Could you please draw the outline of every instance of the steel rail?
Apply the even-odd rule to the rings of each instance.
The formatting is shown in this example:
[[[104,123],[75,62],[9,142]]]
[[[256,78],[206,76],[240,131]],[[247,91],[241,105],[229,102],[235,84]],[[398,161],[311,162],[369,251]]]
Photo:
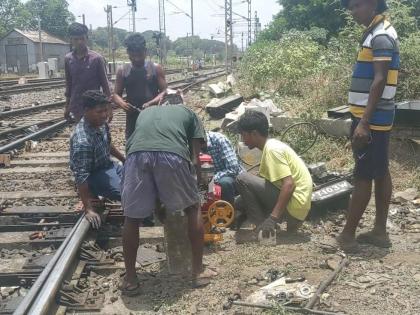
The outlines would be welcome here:
[[[68,124],[67,120],[62,120],[52,125],[42,129],[29,135],[19,139],[0,147],[0,153],[4,153],[17,148],[24,144],[26,141],[39,138],[50,133],[54,132]]]
[[[57,122],[61,120],[62,120],[62,118],[57,117],[52,119],[42,121],[35,123],[25,125],[9,129],[4,130],[0,130],[0,138],[6,135],[12,134],[17,132],[22,131],[29,128],[38,126]]]
[[[48,108],[52,107],[56,107],[61,105],[65,105],[65,101],[59,101],[57,102],[49,103],[41,105],[35,106],[29,106],[21,108],[14,110],[0,112],[0,118],[3,118],[15,115],[25,114],[30,112]]]
[[[79,219],[72,229],[69,234],[62,243],[52,258],[48,263],[42,272],[26,295],[13,314],[16,315],[23,315],[32,314],[28,312],[33,305],[36,299],[39,295],[44,286],[48,281],[50,276],[53,272],[60,258],[67,248],[71,240],[78,230],[81,222],[86,221],[84,213]],[[53,298],[56,296],[54,294]]]

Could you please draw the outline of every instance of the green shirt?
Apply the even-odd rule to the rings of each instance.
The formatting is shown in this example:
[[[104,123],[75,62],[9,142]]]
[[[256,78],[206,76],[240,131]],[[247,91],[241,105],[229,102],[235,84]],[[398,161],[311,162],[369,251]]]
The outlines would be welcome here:
[[[126,150],[128,155],[134,152],[143,151],[158,151],[174,153],[189,161],[190,161],[190,155],[189,144],[192,139],[205,139],[205,132],[202,123],[195,113],[190,109],[183,105],[169,105],[167,106],[153,106],[146,109],[141,112],[136,122],[136,126],[135,130],[127,142]]]

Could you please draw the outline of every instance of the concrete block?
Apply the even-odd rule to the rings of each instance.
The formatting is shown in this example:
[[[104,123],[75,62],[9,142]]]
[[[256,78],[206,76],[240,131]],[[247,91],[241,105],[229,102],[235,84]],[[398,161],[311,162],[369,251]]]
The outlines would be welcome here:
[[[211,84],[209,85],[210,93],[216,97],[221,97],[223,96],[225,92],[223,88],[222,88],[217,84]]]
[[[172,274],[190,274],[192,265],[192,255],[190,242],[188,236],[188,232],[187,217],[182,215],[179,211],[173,214],[168,214],[165,220],[164,233],[164,239],[167,258],[168,271]]]
[[[243,97],[239,95],[233,95],[222,99],[218,101],[214,101],[210,103],[206,106],[206,110],[212,118],[219,119],[223,118],[228,113],[238,106],[243,102]]]

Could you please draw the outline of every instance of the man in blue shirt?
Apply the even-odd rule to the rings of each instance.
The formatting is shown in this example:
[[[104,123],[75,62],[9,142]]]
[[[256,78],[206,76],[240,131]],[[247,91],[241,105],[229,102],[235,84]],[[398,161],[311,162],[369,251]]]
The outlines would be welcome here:
[[[220,133],[211,131],[207,133],[207,145],[203,150],[211,156],[213,160],[215,172],[214,181],[215,183],[220,185],[222,189],[222,199],[232,204],[233,206],[235,195],[235,181],[237,176],[245,170],[242,167],[239,163],[235,152],[231,143],[227,137]]]
[[[84,115],[76,127],[70,139],[70,167],[74,175],[77,188],[85,210],[87,219],[91,222],[94,229],[100,226],[100,217],[93,209],[91,202],[92,197],[102,196],[112,200],[121,200],[121,191],[120,187],[122,171],[122,166],[110,160],[110,155],[112,155],[122,162],[125,163],[125,157],[114,146],[111,142],[111,136],[107,122],[110,104],[107,97],[101,91],[86,91],[83,96]]]

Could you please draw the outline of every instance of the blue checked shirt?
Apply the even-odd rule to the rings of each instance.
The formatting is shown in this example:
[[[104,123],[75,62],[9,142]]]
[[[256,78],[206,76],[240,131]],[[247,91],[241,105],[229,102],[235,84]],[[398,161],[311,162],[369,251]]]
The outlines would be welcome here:
[[[207,132],[207,153],[212,157],[214,165],[215,170],[215,174],[214,179],[216,183],[223,177],[228,176],[235,177],[239,174],[244,171],[243,167],[239,163],[235,152],[230,141],[229,141],[227,137],[220,133],[214,132]]]
[[[91,126],[82,118],[75,128],[70,140],[70,168],[74,175],[76,184],[83,184],[88,178],[91,173],[97,170],[111,168],[113,164],[110,158],[110,150],[111,138],[108,125],[106,124],[97,129],[96,129]]]

